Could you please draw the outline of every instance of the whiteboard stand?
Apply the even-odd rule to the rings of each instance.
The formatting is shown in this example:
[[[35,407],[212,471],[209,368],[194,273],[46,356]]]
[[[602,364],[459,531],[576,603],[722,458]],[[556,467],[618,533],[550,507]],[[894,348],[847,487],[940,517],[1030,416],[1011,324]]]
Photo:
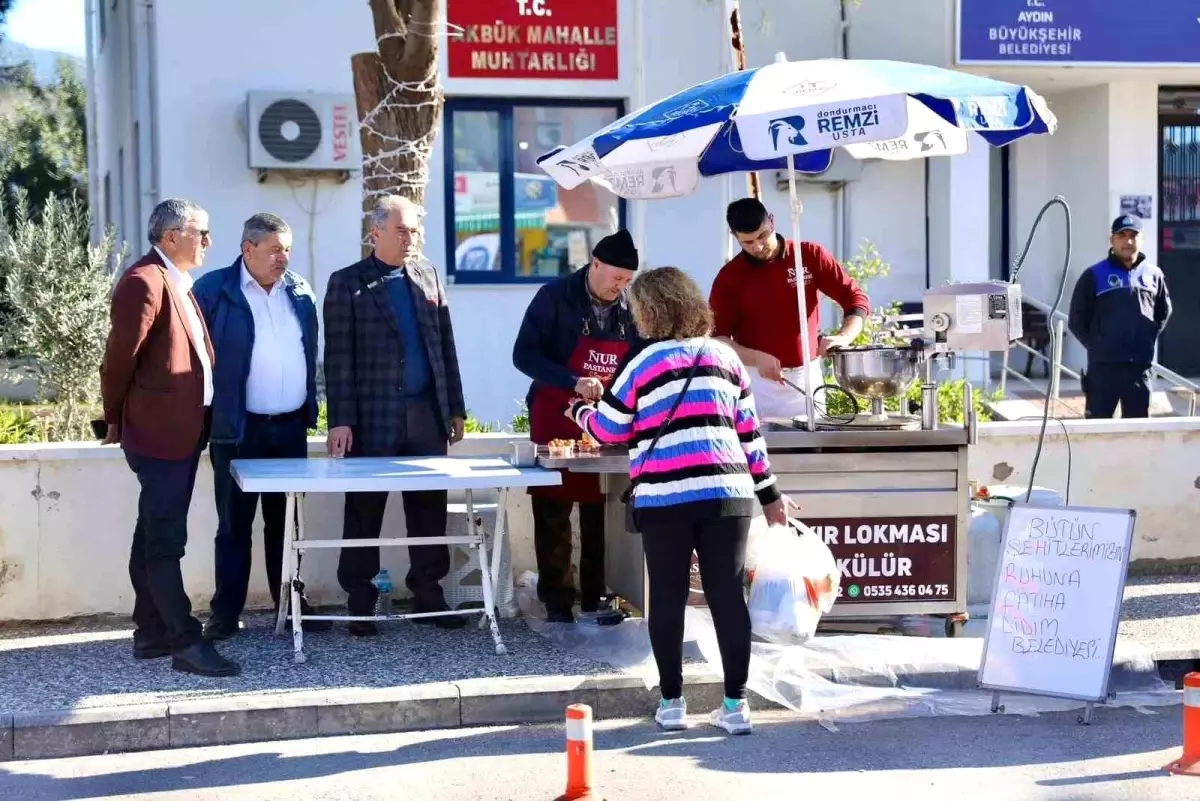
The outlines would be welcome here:
[[[1136,510],[1093,507],[1046,506],[1013,502],[1010,507],[1003,534],[978,680],[980,688],[992,691],[991,713],[1004,713],[1001,692],[1037,695],[1083,701],[1086,707],[1077,720],[1080,725],[1091,725],[1095,704],[1104,704],[1116,694],[1108,689],[1136,518]],[[1043,675],[1022,675],[1021,664],[1004,660],[1012,652],[1000,648],[999,637],[1004,636],[1005,610],[1011,608],[1002,593],[1006,576],[1012,575],[1009,569],[1058,569],[1059,573],[1073,573],[1072,566],[1077,568],[1081,578],[1080,587],[1074,589],[1076,607],[1110,618],[1092,631],[1104,636],[1103,660],[1096,660],[1103,670],[1093,668],[1091,676],[1071,674],[1072,661],[1065,660],[1039,672]],[[1022,537],[1034,528],[1034,519],[1042,530],[1064,525],[1068,537],[1076,536],[1081,524],[1089,531],[1088,547],[1101,549],[1109,555],[1100,560],[1081,558],[1073,562],[1038,553],[1022,543]],[[1050,552],[1056,543],[1075,557],[1080,549],[1056,537],[1041,538]],[[1087,687],[1089,677],[1096,692],[1088,693],[1055,686],[1063,677],[1073,687]],[[1095,597],[1080,599],[1084,576],[1089,586],[1096,587]],[[1059,620],[1053,621],[1054,637],[1059,635]],[[1034,624],[1038,629],[1048,622],[1044,619]],[[1029,625],[1034,621],[1021,618]]]

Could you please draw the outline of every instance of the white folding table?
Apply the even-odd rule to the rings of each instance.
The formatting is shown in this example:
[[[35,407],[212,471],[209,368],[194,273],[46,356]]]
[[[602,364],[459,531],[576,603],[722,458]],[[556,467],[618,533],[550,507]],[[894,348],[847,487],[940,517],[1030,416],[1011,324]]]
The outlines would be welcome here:
[[[536,467],[516,467],[499,458],[445,457],[384,457],[376,458],[321,458],[232,460],[231,474],[242,491],[260,493],[286,493],[285,538],[282,561],[282,587],[275,634],[282,634],[287,617],[291,617],[295,662],[304,663],[302,619],[341,621],[375,621],[483,613],[479,626],[489,625],[497,654],[507,653],[496,621],[494,588],[498,579],[502,539],[506,536],[504,512],[508,493],[514,489],[561,484],[559,472]],[[301,580],[299,554],[305,550],[424,545],[467,545],[477,553],[485,608],[422,613],[363,616],[337,615],[302,615],[300,607]],[[452,490],[465,491],[469,532],[467,536],[406,537],[370,539],[306,539],[304,497],[308,493],[394,492]],[[498,490],[500,494],[493,538],[493,558],[489,561],[481,520],[474,514],[474,490]]]

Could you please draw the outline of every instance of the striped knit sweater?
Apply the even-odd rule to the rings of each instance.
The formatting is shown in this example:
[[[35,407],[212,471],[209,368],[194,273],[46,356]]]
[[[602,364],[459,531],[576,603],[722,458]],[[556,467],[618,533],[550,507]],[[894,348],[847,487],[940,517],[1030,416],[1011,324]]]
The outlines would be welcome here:
[[[718,340],[657,341],[626,358],[600,402],[594,406],[580,402],[572,412],[577,423],[601,444],[630,446],[630,477],[638,482],[632,502],[643,522],[658,518],[677,522],[683,514],[692,519],[754,515],[755,498],[765,506],[781,497],[760,432],[746,369],[732,348]],[[701,360],[685,396],[652,452],[645,453],[683,388],[698,353]]]

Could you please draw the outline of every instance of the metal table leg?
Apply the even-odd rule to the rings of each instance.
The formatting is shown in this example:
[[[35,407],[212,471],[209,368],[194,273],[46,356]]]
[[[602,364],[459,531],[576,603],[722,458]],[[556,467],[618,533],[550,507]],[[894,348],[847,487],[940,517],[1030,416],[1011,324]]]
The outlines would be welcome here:
[[[509,536],[507,528],[507,505],[509,498],[509,488],[503,488],[499,490],[495,525],[491,543],[492,552],[491,563],[491,576],[493,591],[499,586],[503,551]],[[511,606],[502,612],[497,609],[497,614],[503,616],[510,616],[514,613]]]
[[[293,637],[294,661],[298,664],[303,664],[308,660],[303,650],[303,633],[300,589],[301,585],[299,552],[296,553],[292,561],[292,577],[290,583],[290,601]],[[305,524],[303,493],[287,493],[285,512],[289,528],[294,527],[292,522],[294,517],[295,539],[301,541],[305,539]]]
[[[276,638],[283,634],[291,603],[291,594],[292,564],[298,553],[293,548],[296,530],[294,523],[294,506],[289,493],[285,507],[285,519],[281,560],[281,586],[279,590],[279,600],[275,630]]]
[[[495,601],[491,568],[487,554],[487,547],[482,528],[475,517],[473,490],[467,489],[466,494],[467,513],[472,535],[477,541],[476,550],[481,579],[481,586],[484,603],[484,616],[490,627],[491,634],[495,644],[495,652],[500,655],[506,654],[507,650],[502,640],[496,617]],[[498,515],[502,513],[498,508]]]

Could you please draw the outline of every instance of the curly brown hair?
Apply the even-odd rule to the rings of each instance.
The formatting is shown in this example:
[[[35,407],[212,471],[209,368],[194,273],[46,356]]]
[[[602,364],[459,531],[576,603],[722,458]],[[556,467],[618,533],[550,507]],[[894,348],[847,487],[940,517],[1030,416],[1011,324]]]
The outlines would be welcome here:
[[[636,278],[630,287],[630,300],[636,326],[643,337],[649,340],[678,340],[708,336],[713,326],[712,314],[708,304],[695,281],[678,267],[666,266],[645,271]]]

